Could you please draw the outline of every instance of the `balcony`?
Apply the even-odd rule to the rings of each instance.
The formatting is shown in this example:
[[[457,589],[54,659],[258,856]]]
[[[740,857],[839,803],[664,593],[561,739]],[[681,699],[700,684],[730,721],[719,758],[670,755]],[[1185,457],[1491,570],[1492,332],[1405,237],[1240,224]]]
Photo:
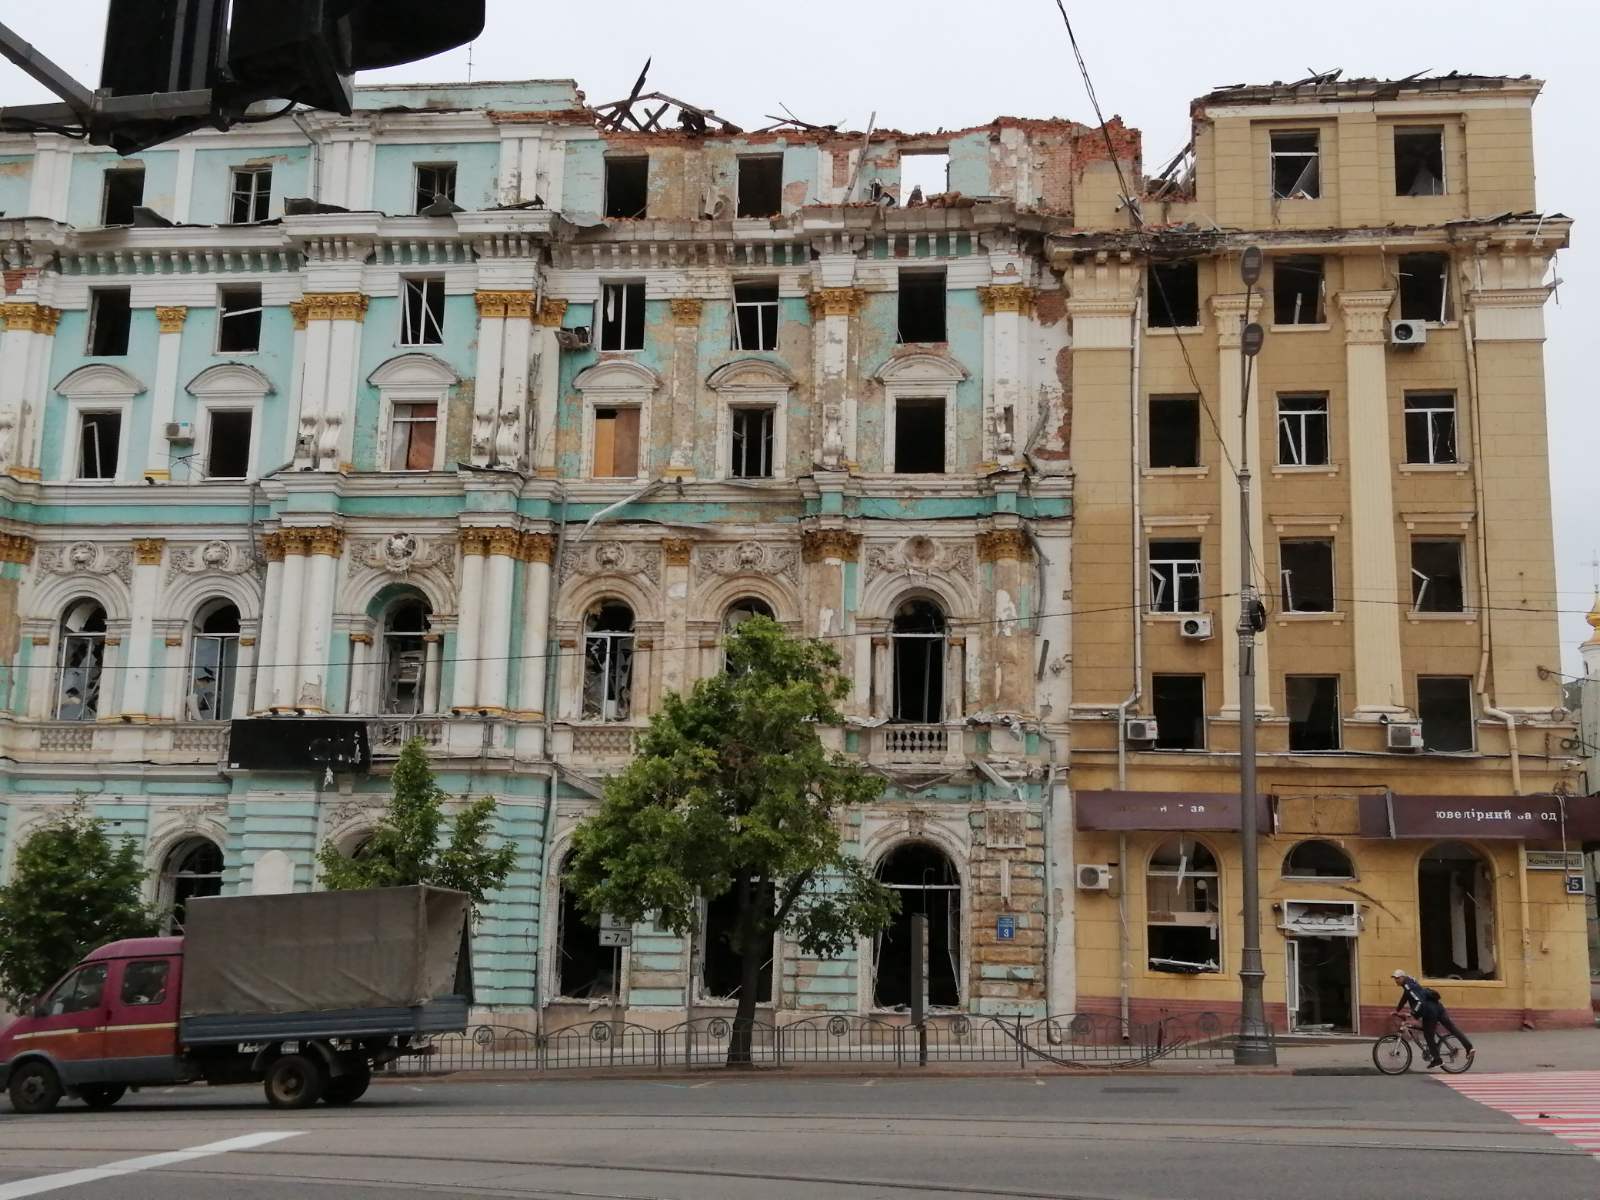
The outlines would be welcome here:
[[[959,764],[965,758],[965,731],[963,725],[925,724],[883,724],[873,729],[870,745],[870,761],[885,766],[913,766]]]
[[[229,728],[228,722],[126,722],[116,721],[76,722],[19,720],[0,726],[0,741],[4,753],[20,761],[81,764],[89,760],[101,762],[149,762],[163,764],[217,764],[226,752]]]

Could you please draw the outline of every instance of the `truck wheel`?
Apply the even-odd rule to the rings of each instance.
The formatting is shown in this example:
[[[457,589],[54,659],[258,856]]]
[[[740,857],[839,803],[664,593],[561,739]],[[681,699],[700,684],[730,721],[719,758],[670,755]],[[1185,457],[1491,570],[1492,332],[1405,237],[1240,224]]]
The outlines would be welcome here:
[[[97,1085],[86,1085],[78,1088],[78,1095],[87,1107],[93,1110],[103,1110],[108,1109],[118,1102],[126,1093],[127,1087],[121,1084],[101,1084]]]
[[[314,1105],[323,1093],[327,1080],[323,1064],[311,1057],[299,1054],[290,1054],[275,1059],[269,1067],[264,1080],[265,1097],[271,1106],[279,1108],[305,1108]]]
[[[57,1073],[47,1062],[29,1062],[18,1068],[11,1075],[8,1091],[13,1109],[20,1114],[39,1114],[49,1112],[57,1106],[63,1094],[63,1088]]]
[[[371,1081],[371,1066],[363,1059],[357,1064],[352,1065],[346,1073],[329,1079],[322,1096],[324,1103],[335,1106],[349,1105],[361,1097],[367,1090]]]

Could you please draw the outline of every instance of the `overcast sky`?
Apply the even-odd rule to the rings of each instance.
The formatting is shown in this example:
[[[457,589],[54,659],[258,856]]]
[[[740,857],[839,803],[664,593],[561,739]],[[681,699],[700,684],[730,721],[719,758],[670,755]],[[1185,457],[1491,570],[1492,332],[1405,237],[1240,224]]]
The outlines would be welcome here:
[[[1600,555],[1600,419],[1582,362],[1600,330],[1600,254],[1590,248],[1592,207],[1584,198],[1600,196],[1600,160],[1593,137],[1600,12],[1591,0],[1346,0],[1313,8],[1298,0],[1236,0],[1224,6],[1181,0],[1148,0],[1136,9],[1112,0],[1066,3],[1104,110],[1144,130],[1146,169],[1157,169],[1188,140],[1187,101],[1219,84],[1300,79],[1312,71],[1342,67],[1347,76],[1403,77],[1420,71],[1530,74],[1548,82],[1535,110],[1539,206],[1577,218],[1574,247],[1558,259],[1559,294],[1548,308],[1547,367],[1559,592],[1548,604],[1560,610],[1565,670],[1578,670],[1576,647],[1588,632],[1582,618],[1594,593],[1593,559]],[[654,57],[648,85],[754,128],[782,102],[804,120],[861,127],[875,109],[880,126],[928,130],[974,125],[1000,114],[1093,118],[1053,0],[920,1],[810,0],[798,7],[753,6],[748,0],[700,0],[692,4],[613,0],[603,6],[488,0],[488,27],[470,52],[472,79],[573,78],[594,103],[625,96],[646,57]],[[97,82],[106,0],[63,0],[25,5],[6,3],[4,21],[89,85]],[[466,49],[362,79],[456,81],[469,75]],[[20,73],[0,62],[0,105],[49,98]]]

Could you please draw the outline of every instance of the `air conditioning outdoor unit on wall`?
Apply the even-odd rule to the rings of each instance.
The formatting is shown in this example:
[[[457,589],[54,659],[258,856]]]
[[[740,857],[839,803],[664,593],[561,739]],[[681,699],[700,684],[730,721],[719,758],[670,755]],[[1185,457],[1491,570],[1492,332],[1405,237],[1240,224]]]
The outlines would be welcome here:
[[[1077,887],[1081,890],[1103,891],[1109,890],[1111,882],[1111,867],[1107,864],[1090,864],[1077,866]]]
[[[1402,319],[1390,322],[1390,344],[1397,347],[1408,347],[1421,345],[1426,342],[1427,331],[1426,322],[1410,319]]]
[[[1392,721],[1387,724],[1387,748],[1392,751],[1418,751],[1424,748],[1423,736],[1420,722],[1408,721]]]
[[[192,423],[187,421],[174,421],[165,423],[164,432],[165,439],[172,442],[189,442],[194,440],[194,436]]]
[[[1199,640],[1207,640],[1213,636],[1213,619],[1209,614],[1185,617],[1180,622],[1179,628],[1181,636],[1186,639]]]
[[[1130,718],[1126,719],[1124,727],[1124,738],[1131,743],[1154,743],[1158,737],[1158,727],[1155,718]]]

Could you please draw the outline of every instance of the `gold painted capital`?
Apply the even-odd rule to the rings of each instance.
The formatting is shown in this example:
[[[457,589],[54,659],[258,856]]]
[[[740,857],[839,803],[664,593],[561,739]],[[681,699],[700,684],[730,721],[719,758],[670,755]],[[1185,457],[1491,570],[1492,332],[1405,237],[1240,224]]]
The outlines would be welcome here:
[[[980,562],[997,562],[1003,560],[1029,561],[1033,554],[1025,533],[1020,529],[1007,528],[980,532],[977,536],[977,552]]]
[[[188,310],[186,306],[156,306],[155,311],[159,332],[164,334],[181,332],[185,324]]]
[[[459,531],[458,539],[462,554],[470,556],[483,556],[489,553],[491,530],[480,528],[466,528]]]
[[[565,299],[560,299],[546,296],[541,301],[536,318],[538,324],[543,327],[557,328],[561,326],[569,302]]]
[[[269,563],[282,562],[285,554],[285,545],[284,536],[281,531],[275,531],[266,534],[262,539],[262,543],[264,556]]]
[[[369,302],[369,297],[361,293],[316,293],[304,297],[306,320],[362,321]]]
[[[669,566],[686,566],[690,564],[693,544],[689,538],[667,538],[661,542],[665,564]]]
[[[338,558],[342,552],[345,532],[339,527],[328,526],[313,528],[306,531],[311,554]]]
[[[474,296],[480,318],[515,318],[528,319],[532,316],[534,295],[531,291],[484,290],[476,292]]]
[[[373,638],[370,633],[362,632],[351,632],[349,635],[349,640],[352,644],[369,645],[373,644]]]
[[[0,319],[4,319],[6,330],[11,331],[54,334],[61,317],[61,310],[37,303],[14,302],[0,305]]]
[[[289,306],[294,330],[303,330],[307,327],[308,313],[308,302],[303,299],[290,302]]]
[[[1026,313],[1031,311],[1035,296],[1035,289],[1019,283],[978,287],[978,291],[983,312],[987,314],[1004,312],[1017,313]]]
[[[802,557],[805,562],[812,563],[835,559],[847,562],[858,561],[861,538],[860,534],[844,529],[805,530],[802,534]]]
[[[31,565],[37,545],[33,538],[19,534],[0,534],[0,562]]]
[[[679,297],[670,299],[670,306],[674,325],[682,326],[693,326],[698,324],[701,315],[703,304],[701,299],[693,297]]]
[[[156,538],[140,538],[133,541],[135,564],[139,566],[160,566],[166,543],[164,539]]]
[[[861,289],[850,287],[826,287],[812,291],[807,297],[808,306],[813,317],[850,316],[859,312],[863,296]]]
[[[547,533],[527,533],[522,536],[519,555],[525,562],[551,564],[554,559],[556,544],[555,535]]]
[[[495,556],[515,557],[519,551],[521,538],[518,531],[509,527],[495,527],[487,530],[488,553]]]

